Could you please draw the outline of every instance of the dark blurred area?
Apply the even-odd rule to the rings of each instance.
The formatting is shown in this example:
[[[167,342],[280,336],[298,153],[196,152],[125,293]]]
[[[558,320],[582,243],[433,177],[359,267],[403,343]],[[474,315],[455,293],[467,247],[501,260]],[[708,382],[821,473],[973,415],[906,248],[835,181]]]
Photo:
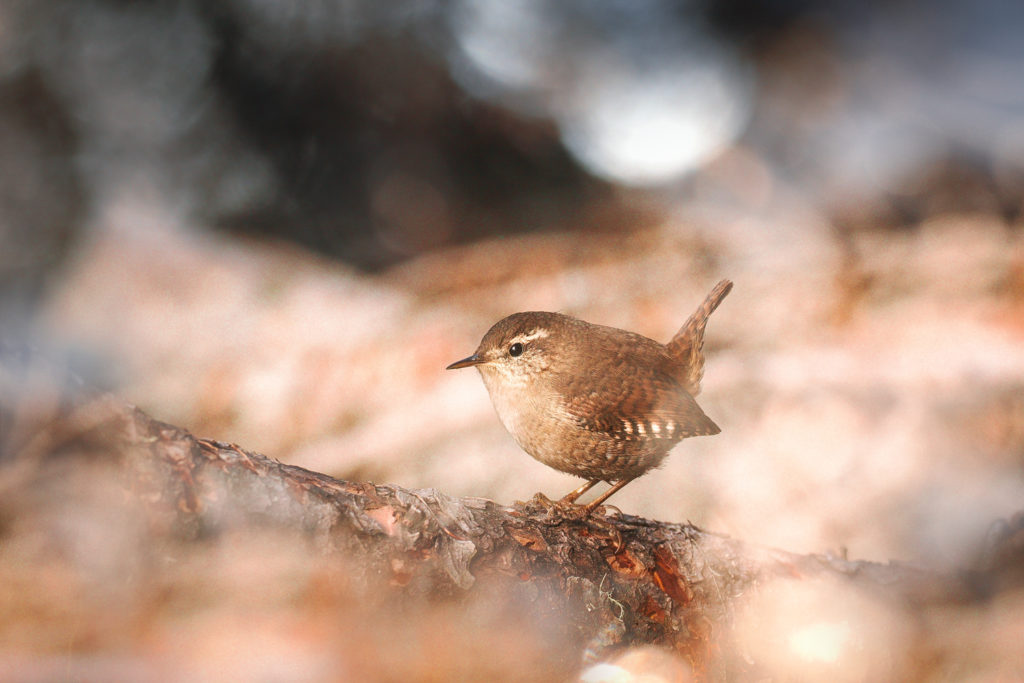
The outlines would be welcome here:
[[[649,188],[683,190],[723,148],[746,147],[845,226],[908,225],[938,211],[960,208],[992,210],[1012,220],[1019,214],[1024,162],[1024,85],[1019,77],[1024,10],[1013,2],[743,2],[500,2],[496,0],[380,3],[315,0],[285,4],[263,0],[184,1],[14,0],[0,7],[0,98],[4,309],[23,312],[67,249],[122,194],[147,193],[191,224],[281,238],[365,268],[378,268],[436,247],[519,231],[626,229],[648,224],[660,214]]]
[[[61,108],[41,74],[36,69],[27,69],[0,82],[0,231],[3,247],[0,257],[0,321],[9,325],[26,323],[43,292],[47,276],[59,267],[86,215],[85,190],[74,163],[77,146],[77,133],[68,112]]]

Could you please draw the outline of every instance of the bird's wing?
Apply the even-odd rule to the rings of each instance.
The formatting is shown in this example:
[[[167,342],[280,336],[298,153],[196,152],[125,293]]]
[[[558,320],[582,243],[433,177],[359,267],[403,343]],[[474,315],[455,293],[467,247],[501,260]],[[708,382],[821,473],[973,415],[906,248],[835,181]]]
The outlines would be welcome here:
[[[664,439],[674,442],[686,437],[717,434],[721,429],[705,415],[692,396],[672,377],[658,370],[640,371],[624,379],[620,373],[606,373],[603,378],[591,378],[586,382],[587,392],[571,381],[565,394],[564,407],[570,418],[585,429],[605,433],[619,440]]]

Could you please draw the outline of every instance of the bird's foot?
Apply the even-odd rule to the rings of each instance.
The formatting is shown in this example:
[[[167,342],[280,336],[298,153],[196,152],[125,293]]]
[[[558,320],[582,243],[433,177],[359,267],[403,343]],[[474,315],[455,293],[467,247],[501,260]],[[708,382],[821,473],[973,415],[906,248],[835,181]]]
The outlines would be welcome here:
[[[562,499],[556,501],[550,499],[542,493],[536,493],[530,500],[521,504],[527,513],[533,515],[544,515],[543,523],[555,526],[565,520],[574,521],[584,520],[591,512],[584,506]]]
[[[559,501],[552,500],[540,492],[534,494],[532,498],[524,502],[518,501],[516,502],[527,508],[538,509],[549,509],[558,505]]]
[[[591,503],[584,506],[588,514],[590,514],[594,516],[607,517],[610,510],[617,516],[620,516],[624,514],[620,508],[612,504],[597,502],[597,504]]]

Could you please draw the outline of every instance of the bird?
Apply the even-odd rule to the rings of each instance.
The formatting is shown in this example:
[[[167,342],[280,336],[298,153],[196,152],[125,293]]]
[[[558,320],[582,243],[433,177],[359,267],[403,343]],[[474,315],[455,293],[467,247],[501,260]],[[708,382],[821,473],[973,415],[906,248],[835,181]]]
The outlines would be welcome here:
[[[721,430],[696,403],[704,372],[704,336],[708,318],[734,286],[730,280],[721,280],[667,344],[621,329],[590,323],[562,313],[532,311],[515,313],[500,320],[487,331],[473,354],[447,366],[446,370],[474,367],[479,371],[499,419],[522,449],[546,466],[583,478],[586,482],[560,499],[558,504],[571,504],[603,480],[612,486],[584,508],[587,515],[636,478],[661,465],[671,449],[684,438],[718,434]]]

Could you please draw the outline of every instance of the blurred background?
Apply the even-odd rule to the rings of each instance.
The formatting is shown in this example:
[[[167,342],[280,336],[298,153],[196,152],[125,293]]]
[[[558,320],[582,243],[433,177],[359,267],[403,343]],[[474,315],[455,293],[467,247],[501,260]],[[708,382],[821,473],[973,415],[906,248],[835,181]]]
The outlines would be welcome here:
[[[720,277],[737,284],[709,324],[703,408],[723,429],[719,436],[683,441],[664,467],[619,492],[613,502],[627,512],[674,521],[690,520],[718,532],[799,552],[845,549],[853,557],[951,567],[970,564],[991,521],[1024,507],[1024,5],[1008,1],[696,0],[474,0],[375,2],[368,0],[6,0],[0,11],[0,336],[40,348],[159,419],[332,475],[511,501],[540,492],[559,497],[579,483],[529,459],[502,428],[475,372],[444,372],[445,365],[470,353],[493,321],[518,310],[555,310],[667,340]]]

